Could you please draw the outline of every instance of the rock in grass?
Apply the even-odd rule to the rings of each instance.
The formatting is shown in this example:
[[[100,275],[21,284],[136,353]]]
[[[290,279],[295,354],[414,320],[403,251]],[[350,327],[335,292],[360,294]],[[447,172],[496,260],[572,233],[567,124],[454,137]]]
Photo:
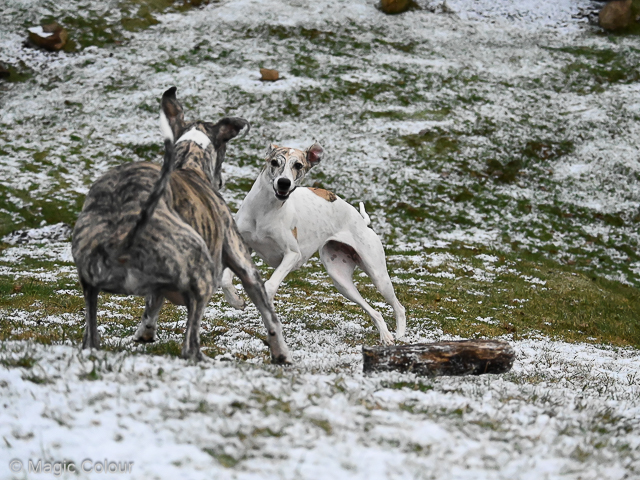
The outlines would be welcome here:
[[[395,14],[402,13],[408,10],[412,2],[409,0],[381,0],[380,8],[384,13],[391,14]]]
[[[277,81],[279,78],[279,72],[276,70],[272,69],[260,68],[261,78],[262,81]]]
[[[632,0],[614,0],[607,3],[602,9],[599,14],[599,24],[603,29],[614,32],[625,30],[635,23],[635,17],[632,6]]]
[[[515,358],[515,352],[508,342],[500,340],[463,340],[423,344],[401,345],[397,346],[363,347],[363,372],[391,371],[408,372],[429,376],[455,376],[505,373],[511,369]]]
[[[29,42],[34,46],[45,49],[49,51],[60,51],[65,45],[68,38],[68,33],[62,26],[56,23],[52,23],[46,25],[33,27],[29,28]]]

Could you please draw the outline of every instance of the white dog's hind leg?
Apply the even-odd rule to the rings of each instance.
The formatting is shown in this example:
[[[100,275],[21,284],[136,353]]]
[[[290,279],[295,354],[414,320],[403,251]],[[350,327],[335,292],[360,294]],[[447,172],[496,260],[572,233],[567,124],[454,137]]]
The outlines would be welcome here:
[[[133,341],[144,343],[155,342],[157,339],[157,321],[159,313],[164,303],[164,296],[157,294],[151,294],[146,296],[145,301],[145,309],[138,327],[133,337]]]
[[[371,307],[361,295],[353,283],[352,277],[356,264],[354,258],[355,250],[344,244],[332,241],[327,243],[320,250],[319,254],[321,260],[338,291],[347,298],[360,306],[370,317],[380,332],[381,343],[385,345],[390,345],[394,343],[393,337],[387,328],[386,324],[382,315]],[[352,254],[349,250],[353,250]]]
[[[406,314],[405,309],[398,300],[395,294],[394,289],[387,271],[386,268],[372,269],[367,269],[362,265],[360,265],[370,278],[375,286],[385,299],[393,308],[396,321],[396,339],[402,339],[405,337],[406,329]]]
[[[237,291],[235,287],[232,282],[233,276],[233,272],[228,268],[226,268],[223,273],[221,281],[221,287],[223,291],[226,301],[234,308],[240,310],[244,310],[246,305],[245,301],[239,296]]]
[[[369,251],[365,257],[362,250],[361,261],[358,265],[370,278],[372,282],[385,299],[393,308],[396,322],[396,339],[400,339],[404,338],[406,331],[406,314],[405,309],[396,297],[394,289],[386,267],[386,260],[381,242],[378,248],[373,251]]]

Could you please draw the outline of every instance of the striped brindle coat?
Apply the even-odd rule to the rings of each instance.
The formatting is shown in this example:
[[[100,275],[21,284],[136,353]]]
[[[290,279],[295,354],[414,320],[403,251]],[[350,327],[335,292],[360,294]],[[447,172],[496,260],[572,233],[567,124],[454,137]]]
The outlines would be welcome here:
[[[322,160],[323,148],[317,143],[305,150],[270,145],[266,158],[265,165],[235,217],[238,228],[244,239],[275,271],[265,285],[269,298],[273,299],[280,284],[290,272],[299,268],[316,252],[340,293],[362,307],[378,328],[382,344],[391,344],[394,340],[381,314],[371,307],[358,291],[352,280],[354,270],[357,265],[369,276],[374,284],[394,310],[396,322],[396,338],[404,337],[406,324],[405,309],[397,299],[387,271],[384,249],[378,236],[369,227],[369,218],[360,202],[360,212],[331,192],[320,189],[300,187],[305,174]],[[223,289],[229,303],[239,309],[244,305],[233,288],[231,272],[225,272],[223,279]]]
[[[96,312],[99,291],[145,296],[145,310],[133,340],[150,343],[156,339],[158,315],[165,299],[187,307],[188,315],[182,357],[196,360],[202,359],[199,332],[200,322],[209,299],[219,284],[223,269],[227,267],[239,276],[248,294],[260,311],[268,333],[267,339],[274,362],[290,362],[288,350],[282,335],[282,328],[264,288],[263,282],[235,225],[231,212],[217,190],[222,184],[221,171],[227,143],[249,124],[241,118],[225,118],[214,124],[207,122],[185,122],[182,107],[176,97],[174,87],[165,92],[162,98],[161,127],[165,136],[165,161],[162,167],[146,162],[121,165],[103,175],[91,187],[73,233],[72,250],[86,302],[86,326],[82,348],[99,348]]]

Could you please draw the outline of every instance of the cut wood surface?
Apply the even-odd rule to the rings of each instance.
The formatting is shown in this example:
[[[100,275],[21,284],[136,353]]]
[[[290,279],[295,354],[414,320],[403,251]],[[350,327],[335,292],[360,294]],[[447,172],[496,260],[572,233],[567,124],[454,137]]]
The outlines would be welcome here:
[[[431,343],[390,346],[368,347],[363,345],[364,372],[394,371],[414,373],[431,376],[444,376],[477,375],[489,373],[495,374],[504,373],[511,369],[516,354],[508,342],[501,340],[462,340]]]

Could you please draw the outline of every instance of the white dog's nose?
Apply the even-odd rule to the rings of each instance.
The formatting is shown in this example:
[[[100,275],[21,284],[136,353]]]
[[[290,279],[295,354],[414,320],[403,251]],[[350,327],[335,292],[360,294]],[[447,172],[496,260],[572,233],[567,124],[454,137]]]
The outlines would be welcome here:
[[[291,181],[287,178],[279,178],[277,181],[277,185],[279,190],[283,192],[287,192],[291,185]]]

